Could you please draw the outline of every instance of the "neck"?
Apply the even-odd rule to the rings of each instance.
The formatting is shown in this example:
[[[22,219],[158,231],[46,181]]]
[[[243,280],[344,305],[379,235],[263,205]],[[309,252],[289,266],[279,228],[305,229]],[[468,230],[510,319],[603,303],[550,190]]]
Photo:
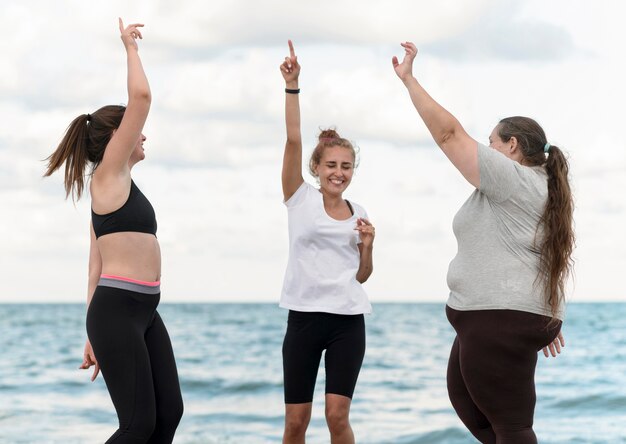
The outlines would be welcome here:
[[[320,192],[322,193],[325,206],[329,207],[333,207],[338,206],[342,204],[344,200],[343,199],[342,194],[333,194],[329,193],[325,190],[322,188],[320,188]]]

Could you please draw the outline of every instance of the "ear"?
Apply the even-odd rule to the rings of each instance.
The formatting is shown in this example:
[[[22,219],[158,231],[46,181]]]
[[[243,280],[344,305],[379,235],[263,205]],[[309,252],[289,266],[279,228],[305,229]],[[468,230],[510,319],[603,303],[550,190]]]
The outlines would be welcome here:
[[[314,177],[319,178],[319,170],[318,172],[319,167],[319,163],[317,164],[315,164],[313,169],[314,173]]]
[[[518,142],[515,136],[512,136],[509,140],[510,144],[511,142],[511,146],[509,149],[510,153],[512,154],[516,152],[518,148]]]

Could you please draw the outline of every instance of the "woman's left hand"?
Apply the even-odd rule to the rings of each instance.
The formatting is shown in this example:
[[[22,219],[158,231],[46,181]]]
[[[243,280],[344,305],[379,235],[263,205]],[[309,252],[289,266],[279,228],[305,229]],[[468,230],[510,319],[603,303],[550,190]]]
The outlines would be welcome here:
[[[400,63],[395,55],[392,59],[392,63],[395,71],[399,78],[404,82],[413,77],[412,70],[413,66],[413,62],[416,57],[418,51],[416,46],[411,42],[400,43],[405,50],[405,55],[403,61]]]
[[[359,232],[362,243],[364,247],[370,247],[373,245],[373,241],[375,236],[375,227],[371,223],[371,222],[366,219],[362,218],[357,218],[357,225],[355,229]]]
[[[560,331],[556,338],[549,344],[543,348],[543,353],[546,358],[552,355],[552,357],[556,357],[556,355],[561,353],[561,347],[565,347],[564,337]]]

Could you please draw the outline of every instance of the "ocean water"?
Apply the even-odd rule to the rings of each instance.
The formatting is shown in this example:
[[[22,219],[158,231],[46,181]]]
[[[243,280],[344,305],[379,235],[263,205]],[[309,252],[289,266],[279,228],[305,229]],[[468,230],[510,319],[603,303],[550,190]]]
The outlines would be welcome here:
[[[162,304],[159,310],[169,330],[177,359],[186,409],[174,443],[233,444],[280,443],[283,424],[281,345],[286,325],[286,312],[271,304]],[[117,419],[101,376],[91,384],[91,371],[79,370],[85,338],[84,305],[52,304],[0,304],[0,443],[103,443],[116,427]],[[457,418],[448,401],[445,383],[446,362],[454,334],[446,319],[443,304],[375,304],[375,313],[367,317],[367,350],[350,415],[357,442],[373,444],[459,444],[475,442]],[[626,443],[626,303],[597,304],[570,304],[564,330],[566,348],[556,359],[540,357],[536,375],[538,400],[534,426],[541,443]],[[307,443],[329,443],[323,408],[324,368],[320,369]]]

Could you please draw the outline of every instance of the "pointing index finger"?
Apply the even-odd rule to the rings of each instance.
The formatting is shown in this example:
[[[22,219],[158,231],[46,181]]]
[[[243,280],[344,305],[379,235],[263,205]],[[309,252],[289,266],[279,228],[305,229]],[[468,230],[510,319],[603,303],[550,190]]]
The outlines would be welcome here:
[[[118,16],[118,20],[120,32],[123,32],[124,31],[124,27],[122,19],[119,17]]]
[[[295,56],[295,52],[293,44],[291,40],[288,40],[288,42],[290,53],[291,58],[294,58]]]

